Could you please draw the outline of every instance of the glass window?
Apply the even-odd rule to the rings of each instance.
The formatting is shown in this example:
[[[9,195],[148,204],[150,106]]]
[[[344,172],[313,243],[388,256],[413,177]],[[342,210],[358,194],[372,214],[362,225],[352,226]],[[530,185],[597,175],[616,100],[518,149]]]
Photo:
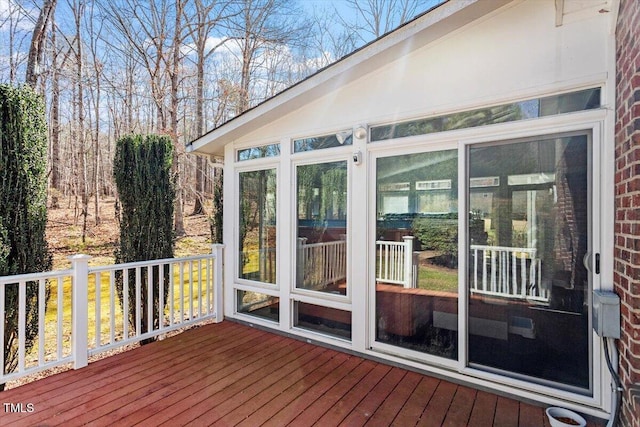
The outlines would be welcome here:
[[[376,341],[383,343],[451,359],[457,359],[458,285],[458,253],[457,150],[440,151],[380,158],[376,164],[377,221],[376,262]]]
[[[344,131],[333,134],[321,136],[299,139],[293,141],[294,149],[294,153],[337,147],[345,145],[352,145],[353,141],[352,135],[352,131]]]
[[[268,320],[279,321],[279,298],[277,297],[255,292],[241,290],[237,290],[237,312],[254,316]]]
[[[588,298],[590,287],[588,273],[582,261],[589,248],[589,176],[588,159],[590,146],[586,135],[564,137],[548,137],[534,141],[474,146],[469,149],[470,203],[472,218],[469,223],[469,362],[493,370],[507,371],[514,376],[534,377],[540,381],[558,383],[584,390],[590,388],[590,362],[591,334],[589,329]],[[487,186],[470,185],[474,182],[495,183]]]
[[[262,170],[239,173],[239,278],[268,283],[276,283],[276,244],[277,240],[276,219],[276,183],[277,175],[275,169]]]
[[[371,142],[391,139],[482,126],[554,115],[599,108],[601,104],[600,99],[600,88],[595,88],[508,104],[436,117],[422,119],[371,127]]]
[[[272,157],[276,157],[280,155],[280,144],[272,144],[258,147],[254,147],[243,149],[237,151],[237,161],[243,161],[261,158]]]
[[[294,302],[294,325],[297,327],[344,339],[351,339],[351,312],[302,302]]]
[[[297,166],[297,213],[296,288],[343,295],[347,293],[347,244],[346,240],[347,228],[347,161]]]

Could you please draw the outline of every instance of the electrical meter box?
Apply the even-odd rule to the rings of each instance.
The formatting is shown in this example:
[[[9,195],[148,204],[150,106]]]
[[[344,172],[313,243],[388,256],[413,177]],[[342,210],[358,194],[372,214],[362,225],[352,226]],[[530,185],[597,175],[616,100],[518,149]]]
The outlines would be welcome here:
[[[593,328],[600,337],[607,338],[620,338],[620,300],[618,295],[611,291],[593,290]]]

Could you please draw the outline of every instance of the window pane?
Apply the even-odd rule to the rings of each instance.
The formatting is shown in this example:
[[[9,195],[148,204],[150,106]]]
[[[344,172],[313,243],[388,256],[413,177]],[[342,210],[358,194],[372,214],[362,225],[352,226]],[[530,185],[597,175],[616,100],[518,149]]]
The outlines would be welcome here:
[[[238,313],[242,313],[274,321],[279,321],[279,298],[261,293],[239,290],[237,292],[237,309]]]
[[[271,157],[276,157],[280,155],[280,144],[272,144],[264,146],[257,147],[253,147],[246,149],[242,149],[237,151],[237,160],[240,161],[252,160],[253,159]]]
[[[594,88],[585,90],[491,107],[447,115],[371,127],[371,142],[391,139],[482,126],[554,115],[599,108],[601,104],[600,97],[600,88]]]
[[[457,359],[458,250],[457,157],[457,150],[443,151],[390,157],[378,159],[376,183],[377,197],[376,286],[376,341],[452,359]]]
[[[588,250],[588,154],[589,146],[587,136],[559,137],[527,142],[473,147],[469,149],[469,172],[471,181],[496,185],[470,186],[470,209],[473,213],[469,231],[470,242],[469,355],[471,363],[509,372],[516,376],[527,376],[583,389],[590,388],[590,341],[588,308],[589,277],[582,260]]]
[[[351,339],[351,312],[302,302],[295,302],[295,311],[294,326],[345,339]]]
[[[347,224],[347,161],[297,166],[297,241],[296,288],[301,289],[346,295],[347,283],[347,246],[346,242]]]
[[[352,145],[353,141],[351,131],[344,131],[334,134],[308,138],[299,139],[293,141],[294,147],[294,153],[337,147],[344,145]]]
[[[239,206],[240,210],[239,227],[239,278],[269,283],[276,283],[276,169],[255,171],[239,173],[239,186],[240,194]]]

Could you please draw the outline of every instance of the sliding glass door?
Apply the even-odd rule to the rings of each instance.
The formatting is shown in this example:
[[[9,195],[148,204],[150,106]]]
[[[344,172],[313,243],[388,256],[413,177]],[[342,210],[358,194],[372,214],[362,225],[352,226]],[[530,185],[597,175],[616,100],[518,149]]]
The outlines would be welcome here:
[[[542,383],[560,383],[563,387],[585,391],[590,389],[591,337],[589,325],[589,296],[591,287],[588,272],[583,261],[590,250],[589,228],[590,220],[590,141],[586,134],[571,136],[546,137],[527,141],[471,146],[468,150],[468,179],[470,220],[468,226],[469,263],[468,344],[470,364],[485,370],[502,372]]]
[[[585,266],[591,252],[591,133],[584,133],[552,135],[532,139],[467,145],[460,149],[377,156],[375,163],[376,219],[375,249],[370,265],[375,269],[375,292],[374,341],[381,350],[427,360],[440,356],[442,364],[452,366],[446,359],[458,360],[474,369],[585,394],[592,391],[592,351],[589,297],[592,287],[591,275]],[[466,301],[464,322],[459,320],[460,295]],[[459,188],[465,199],[465,214],[459,212]],[[464,256],[465,272],[459,275],[459,256]]]

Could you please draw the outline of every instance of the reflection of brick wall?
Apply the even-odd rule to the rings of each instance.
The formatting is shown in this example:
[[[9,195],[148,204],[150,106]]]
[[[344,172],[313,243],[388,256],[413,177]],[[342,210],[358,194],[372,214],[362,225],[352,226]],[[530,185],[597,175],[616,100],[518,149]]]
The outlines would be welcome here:
[[[586,167],[587,161],[587,154],[582,138],[568,141],[562,148],[562,155],[556,147],[556,180],[557,202],[556,206],[557,214],[556,222],[554,255],[556,279],[563,281],[566,287],[581,289],[587,279],[582,260],[587,250],[587,212],[588,208]]]
[[[640,398],[636,397],[632,384],[640,384],[640,2],[636,0],[621,0],[616,34],[617,48],[616,56],[617,62],[617,95],[615,141],[616,169],[615,182],[615,255],[614,276],[615,290],[621,298],[622,328],[622,336],[618,345],[620,356],[620,372],[625,388],[622,413],[623,425],[636,427],[640,426]]]

